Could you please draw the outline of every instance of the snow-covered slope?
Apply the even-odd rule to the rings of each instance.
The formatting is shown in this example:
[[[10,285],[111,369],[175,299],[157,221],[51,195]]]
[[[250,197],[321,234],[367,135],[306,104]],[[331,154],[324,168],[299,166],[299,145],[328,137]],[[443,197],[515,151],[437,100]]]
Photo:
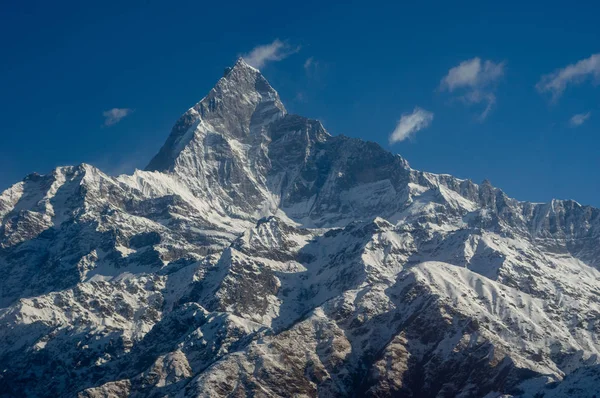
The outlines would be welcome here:
[[[600,210],[567,200],[541,204],[516,201],[491,185],[413,170],[404,159],[373,143],[328,134],[320,122],[287,113],[278,96],[259,71],[238,59],[209,94],[179,119],[162,149],[143,171],[111,178],[92,166],[61,167],[46,175],[33,174],[0,194],[0,396],[65,397],[365,396],[450,397],[590,397],[600,394]]]

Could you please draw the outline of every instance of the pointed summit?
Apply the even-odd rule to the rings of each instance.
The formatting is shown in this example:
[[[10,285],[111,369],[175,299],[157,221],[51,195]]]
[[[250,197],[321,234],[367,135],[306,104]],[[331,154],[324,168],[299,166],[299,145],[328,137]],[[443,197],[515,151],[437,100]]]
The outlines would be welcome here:
[[[250,73],[260,73],[260,71],[246,62],[243,57],[240,56],[232,67],[226,67],[223,76],[225,78],[234,70],[243,70],[248,69]]]
[[[260,73],[259,69],[253,66],[246,62],[246,61],[243,57],[239,56],[237,60],[232,69],[239,68],[248,68],[256,72]]]
[[[166,171],[173,170],[183,150],[195,140],[203,140],[207,133],[215,133],[225,138],[234,138],[239,141],[246,142],[253,133],[261,130],[271,122],[280,118],[286,114],[285,106],[281,103],[278,94],[259,71],[240,57],[232,67],[226,69],[225,73],[208,95],[182,115],[173,128],[166,142],[159,152],[147,166],[145,170],[158,171]]]

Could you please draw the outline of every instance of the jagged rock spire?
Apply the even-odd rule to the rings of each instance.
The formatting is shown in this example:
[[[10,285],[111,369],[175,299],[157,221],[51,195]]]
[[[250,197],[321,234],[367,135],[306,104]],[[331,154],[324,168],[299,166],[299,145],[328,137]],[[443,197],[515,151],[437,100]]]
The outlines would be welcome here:
[[[279,118],[286,114],[285,106],[281,103],[278,94],[259,71],[248,64],[240,57],[233,67],[227,69],[225,73],[208,95],[182,115],[173,128],[169,137],[157,155],[151,161],[145,169],[155,171],[163,171],[172,170],[178,157],[184,148],[193,140],[196,133],[200,130],[210,131],[225,136],[243,140],[254,131]]]

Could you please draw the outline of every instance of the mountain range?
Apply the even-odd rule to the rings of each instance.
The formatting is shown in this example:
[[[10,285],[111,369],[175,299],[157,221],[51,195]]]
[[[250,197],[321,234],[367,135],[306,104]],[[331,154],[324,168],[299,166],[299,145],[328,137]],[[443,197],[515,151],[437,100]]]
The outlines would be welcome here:
[[[87,164],[57,168],[47,175],[32,174],[0,194],[0,397],[424,397],[600,397],[600,210],[565,199],[536,204],[513,199],[487,181],[480,183],[412,169],[406,160],[369,141],[330,135],[319,121],[288,113],[275,90],[258,70],[239,58],[202,100],[186,111],[176,123],[162,148],[143,171],[112,177]]]

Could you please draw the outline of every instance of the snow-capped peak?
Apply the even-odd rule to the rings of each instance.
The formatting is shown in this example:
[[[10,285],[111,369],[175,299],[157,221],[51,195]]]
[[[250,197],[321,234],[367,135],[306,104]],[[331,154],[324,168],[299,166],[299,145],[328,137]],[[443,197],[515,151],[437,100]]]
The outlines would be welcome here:
[[[255,67],[248,64],[242,56],[240,56],[236,61],[236,62],[233,67],[234,68],[238,67],[241,68],[247,68],[252,70],[258,73],[260,73],[259,69]],[[229,68],[227,69],[231,69],[233,68]]]
[[[285,108],[281,102],[278,94],[259,71],[246,63],[243,59],[239,58],[232,68],[228,69],[209,94],[191,108],[178,120],[166,142],[159,152],[150,162],[146,169],[153,171],[165,171],[172,170],[176,164],[179,157],[186,147],[205,139],[207,135],[219,135],[225,139],[234,139],[244,143],[248,143],[250,134],[263,130],[269,123],[287,114]]]
[[[517,201],[491,185],[413,170],[404,159],[371,142],[328,134],[320,122],[287,113],[277,94],[258,70],[239,58],[204,98],[179,118],[165,144],[145,170],[113,178],[88,165],[58,168],[49,175],[33,174],[0,195],[0,396],[171,396],[186,397],[257,396],[404,396],[517,397],[552,396],[590,397],[600,393],[600,210],[565,200],[542,204]]]

